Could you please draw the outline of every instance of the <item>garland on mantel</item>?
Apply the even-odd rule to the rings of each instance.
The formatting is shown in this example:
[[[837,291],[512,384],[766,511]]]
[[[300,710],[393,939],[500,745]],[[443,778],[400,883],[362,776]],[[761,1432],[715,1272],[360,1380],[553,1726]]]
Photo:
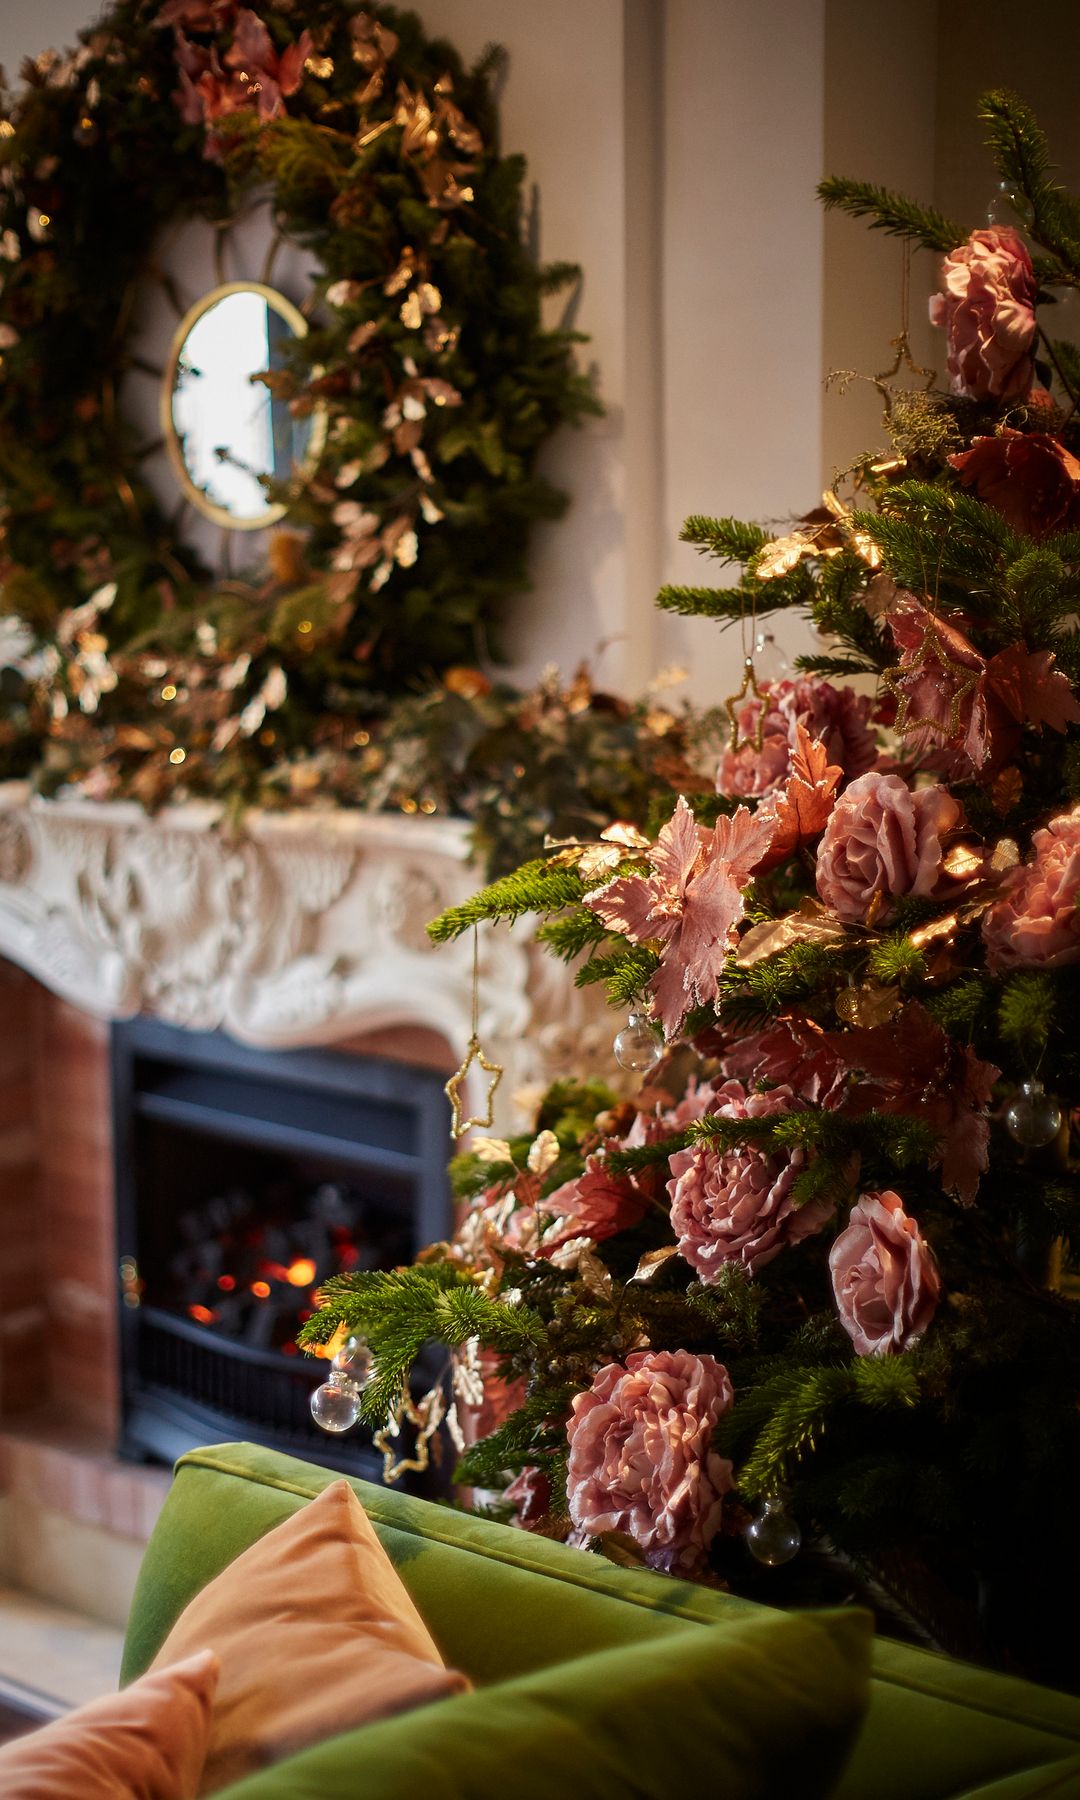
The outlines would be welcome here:
[[[573,361],[574,332],[541,328],[540,297],[577,275],[568,265],[537,270],[521,234],[523,159],[500,155],[490,83],[497,55],[467,71],[450,45],[426,38],[415,15],[334,0],[238,5],[235,0],[117,0],[71,53],[47,52],[25,66],[21,91],[0,98],[0,776],[28,774],[41,791],[133,796],[151,806],[192,795],[261,802],[349,796],[363,737],[395,693],[432,684],[447,667],[483,657],[502,602],[525,587],[529,524],[560,512],[563,498],[536,469],[536,453],[554,428],[598,407]],[[221,579],[200,566],[140,474],[148,451],[123,415],[124,381],[134,362],[130,328],[167,225],[198,216],[221,228],[267,192],[279,234],[310,251],[321,271],[308,302],[311,329],[274,391],[300,417],[320,405],[330,414],[326,446],[311,482],[288,498],[295,527],[270,536],[267,567],[248,580]]]

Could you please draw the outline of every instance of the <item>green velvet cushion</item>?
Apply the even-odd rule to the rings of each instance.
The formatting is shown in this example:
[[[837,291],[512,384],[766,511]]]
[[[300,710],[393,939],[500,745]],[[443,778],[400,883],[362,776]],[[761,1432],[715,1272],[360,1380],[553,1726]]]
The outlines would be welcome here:
[[[570,1661],[344,1735],[224,1790],[219,1800],[501,1800],[547,1800],[564,1793],[578,1800],[668,1800],[684,1791],[747,1800],[784,1795],[821,1800],[831,1792],[866,1702],[871,1620],[856,1611],[787,1616],[763,1611],[713,1631],[686,1626],[659,1644],[644,1642]]]
[[[727,1628],[762,1612],[748,1601],[646,1572],[624,1569],[540,1539],[357,1481],[354,1486],[447,1660],[481,1683],[505,1682],[583,1655],[645,1642],[661,1649],[691,1622]],[[1027,1792],[1065,1795],[1080,1745],[1080,1700],[881,1639],[874,1646],[870,1709],[835,1800],[975,1800],[1015,1800]],[[125,1680],[146,1668],[186,1601],[245,1547],[337,1478],[333,1473],[251,1445],[222,1445],[182,1458],[163,1516],[147,1551],[134,1604],[125,1655]]]

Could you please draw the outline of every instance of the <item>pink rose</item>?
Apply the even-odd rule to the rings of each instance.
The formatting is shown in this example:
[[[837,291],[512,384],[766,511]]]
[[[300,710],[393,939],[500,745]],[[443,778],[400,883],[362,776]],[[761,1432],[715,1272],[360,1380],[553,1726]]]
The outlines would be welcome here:
[[[847,687],[838,688],[825,681],[802,678],[771,683],[763,688],[763,700],[750,696],[738,714],[741,736],[753,735],[764,707],[762,750],[746,745],[735,752],[728,750],[722,757],[716,773],[717,792],[733,797],[758,797],[783,785],[791,773],[791,757],[797,746],[796,725],[802,724],[812,738],[825,744],[829,763],[840,766],[847,781],[874,767],[877,751],[875,736],[868,723],[872,706],[870,698]]]
[[[985,914],[982,928],[990,966],[994,970],[1029,965],[1049,967],[1080,961],[1080,907],[1076,904],[1080,889],[1080,806],[1056,818],[1033,835],[1034,860],[1010,872],[1002,898]]]
[[[723,1150],[704,1142],[674,1153],[668,1162],[673,1176],[668,1184],[672,1222],[680,1253],[705,1283],[716,1281],[723,1264],[738,1260],[751,1274],[769,1262],[783,1247],[817,1231],[833,1211],[830,1204],[818,1202],[797,1207],[790,1192],[806,1157],[801,1148],[785,1155],[768,1154],[750,1144]],[[734,1119],[752,1119],[790,1111],[795,1097],[789,1087],[748,1095],[739,1082],[729,1081],[719,1091],[716,1115]]]
[[[894,1191],[862,1194],[851,1212],[849,1226],[836,1238],[828,1259],[841,1323],[859,1355],[883,1355],[904,1350],[927,1329],[934,1315],[941,1292],[941,1280],[933,1255]]]
[[[930,300],[930,323],[945,329],[948,340],[948,370],[952,392],[977,400],[1021,398],[1031,389],[1035,368],[1031,352],[1036,330],[1035,302],[1037,287],[1030,256],[1019,234],[1010,227],[992,227],[974,231],[967,242],[945,257],[942,272],[945,291]]]
[[[913,792],[898,775],[869,772],[852,783],[838,801],[826,827],[817,855],[816,878],[819,896],[844,922],[866,923],[874,896],[882,897],[876,920],[888,919],[893,897],[932,894],[941,873],[942,854],[941,837],[959,823],[962,809],[942,785],[933,785]]]
[[[632,1353],[623,1365],[610,1363],[598,1371],[590,1389],[575,1396],[567,1429],[569,1448],[567,1495],[573,1524],[591,1537],[618,1530],[631,1536],[641,1547],[650,1566],[686,1575],[698,1573],[720,1524],[723,1496],[733,1487],[732,1464],[709,1447],[717,1421],[730,1409],[734,1396],[727,1369],[706,1353],[698,1356],[682,1350]]]
[[[538,1248],[540,1256],[548,1256],[571,1239],[586,1238],[599,1242],[640,1221],[648,1205],[648,1199],[625,1177],[617,1177],[607,1169],[602,1159],[594,1156],[588,1159],[583,1174],[568,1181],[538,1203],[540,1213],[554,1215],[553,1222],[544,1229]]]

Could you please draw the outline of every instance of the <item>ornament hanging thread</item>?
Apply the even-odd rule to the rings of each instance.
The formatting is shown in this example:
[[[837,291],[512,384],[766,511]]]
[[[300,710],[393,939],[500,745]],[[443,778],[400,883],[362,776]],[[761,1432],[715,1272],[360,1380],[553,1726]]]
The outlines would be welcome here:
[[[472,1000],[471,1032],[463,1062],[446,1083],[444,1091],[452,1107],[451,1136],[455,1141],[473,1128],[487,1129],[493,1124],[495,1095],[504,1074],[503,1066],[486,1055],[481,1045],[479,1034],[479,961],[478,934],[474,926],[473,942]],[[484,1110],[480,1114],[465,1116],[466,1101],[462,1094],[474,1064],[490,1077]]]

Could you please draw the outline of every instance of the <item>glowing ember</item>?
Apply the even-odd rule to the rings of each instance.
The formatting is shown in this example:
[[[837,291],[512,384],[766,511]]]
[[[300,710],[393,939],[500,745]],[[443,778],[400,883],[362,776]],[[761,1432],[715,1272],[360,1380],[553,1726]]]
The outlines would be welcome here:
[[[290,1284],[296,1287],[305,1287],[314,1282],[317,1272],[317,1266],[314,1260],[307,1258],[298,1258],[289,1267],[286,1272],[286,1278]]]
[[[236,1278],[228,1274],[222,1274],[217,1280],[216,1284],[221,1291],[230,1292],[234,1290],[236,1286]]]
[[[192,1304],[187,1308],[190,1318],[201,1324],[209,1324],[215,1321],[218,1315],[215,1311],[201,1304]]]
[[[261,1280],[257,1280],[251,1284],[251,1292],[259,1299],[265,1299],[269,1297],[271,1289],[268,1283]]]

